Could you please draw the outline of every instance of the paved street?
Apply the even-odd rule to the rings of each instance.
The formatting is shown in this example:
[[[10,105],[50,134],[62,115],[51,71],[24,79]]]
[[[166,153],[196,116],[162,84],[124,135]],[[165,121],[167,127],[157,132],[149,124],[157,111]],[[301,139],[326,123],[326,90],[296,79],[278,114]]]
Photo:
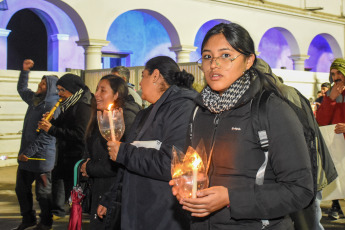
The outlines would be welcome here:
[[[15,227],[20,223],[21,219],[19,208],[15,192],[14,190],[15,186],[15,179],[17,166],[9,166],[5,167],[0,167],[0,230],[9,230]],[[329,202],[323,202],[321,206],[323,210],[323,216],[322,223],[326,230],[336,230],[345,229],[345,218],[340,219],[335,221],[330,221],[327,217],[326,210],[330,207],[331,203]],[[54,222],[53,226],[54,230],[64,230],[68,228],[69,216]],[[82,230],[89,230],[89,225],[88,216],[83,215],[83,223]],[[35,201],[34,207],[35,205],[36,211],[40,209]],[[341,206],[345,206],[344,201]]]
[[[9,230],[19,225],[21,221],[20,211],[16,195],[14,190],[15,188],[15,182],[17,166],[9,166],[5,167],[0,167],[0,230]],[[54,222],[53,227],[54,230],[65,230],[68,228],[69,220],[69,216],[65,217]],[[89,216],[83,215],[83,221],[82,230],[89,230],[88,226],[89,222],[88,217]],[[35,200],[34,207],[39,212],[39,206]]]

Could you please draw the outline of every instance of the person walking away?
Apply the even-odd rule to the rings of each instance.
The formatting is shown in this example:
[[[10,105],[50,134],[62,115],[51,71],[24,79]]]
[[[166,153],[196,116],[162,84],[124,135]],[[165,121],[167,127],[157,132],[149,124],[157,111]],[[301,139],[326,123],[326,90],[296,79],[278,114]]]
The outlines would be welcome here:
[[[35,187],[36,199],[41,210],[39,224],[33,229],[51,229],[53,223],[51,209],[51,172],[54,166],[55,158],[55,138],[42,130],[39,132],[36,131],[38,122],[41,120],[43,114],[51,110],[58,100],[56,85],[58,78],[57,76],[43,76],[35,93],[28,87],[29,73],[34,64],[33,60],[27,59],[23,61],[23,67],[18,80],[17,90],[22,99],[28,104],[28,108],[24,120],[21,142],[18,158],[18,166],[15,191],[16,191],[22,217],[22,223],[13,230],[23,230],[36,225],[36,213],[33,209],[33,203],[32,184],[35,180],[36,185]],[[40,158],[45,160],[30,160],[27,158]],[[59,114],[59,110],[56,110],[55,117]]]

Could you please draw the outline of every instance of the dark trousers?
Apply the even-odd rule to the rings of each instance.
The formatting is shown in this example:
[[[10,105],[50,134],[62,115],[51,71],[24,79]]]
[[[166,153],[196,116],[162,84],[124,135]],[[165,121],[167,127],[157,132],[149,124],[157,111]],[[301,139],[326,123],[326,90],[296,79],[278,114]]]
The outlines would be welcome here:
[[[17,172],[16,188],[15,189],[20,207],[21,214],[23,218],[23,223],[29,223],[36,222],[36,214],[33,208],[33,203],[32,184],[35,180],[36,184],[35,191],[36,195],[36,199],[38,202],[41,210],[40,217],[40,222],[45,225],[50,226],[52,225],[51,200],[51,193],[52,189],[51,184],[51,172],[46,172],[42,173],[32,172],[25,170],[18,169]]]
[[[52,209],[52,213],[57,216],[63,217],[66,215],[65,210],[65,204],[67,203],[71,193],[71,191],[73,187],[73,170],[74,164],[70,164],[72,165],[67,165],[64,167],[65,171],[64,173],[61,173],[61,167],[55,167],[53,171],[52,178],[52,196],[53,200]]]

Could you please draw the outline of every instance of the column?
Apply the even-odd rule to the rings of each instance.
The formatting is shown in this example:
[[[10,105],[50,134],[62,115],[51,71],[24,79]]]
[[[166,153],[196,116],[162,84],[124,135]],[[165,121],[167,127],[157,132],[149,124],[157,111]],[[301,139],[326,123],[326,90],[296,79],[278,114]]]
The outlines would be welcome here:
[[[1,59],[0,64],[0,69],[2,69],[6,70],[7,68],[7,40],[9,33],[10,35],[11,30],[7,30],[2,28],[0,28],[0,55]]]
[[[176,53],[176,59],[177,63],[181,63],[190,62],[190,53],[196,50],[198,48],[193,46],[187,45],[179,45],[181,46],[177,46],[169,47],[170,50]]]
[[[102,47],[108,45],[109,41],[96,39],[91,39],[87,40],[81,40],[76,42],[79,46],[83,46],[83,47],[85,51],[84,53],[85,57],[85,70],[96,69],[102,69],[102,65],[101,61],[102,53],[101,51]]]
[[[69,41],[69,35],[67,34],[54,34],[49,37],[51,38],[48,44],[48,70],[51,71],[61,71],[61,72],[65,71],[65,68],[67,63],[63,63],[64,57],[66,52],[63,52],[64,47],[67,47],[63,44],[67,42],[65,41]]]
[[[292,55],[288,57],[293,60],[294,70],[297,70],[304,71],[304,64],[305,60],[309,58],[311,56],[307,55]]]

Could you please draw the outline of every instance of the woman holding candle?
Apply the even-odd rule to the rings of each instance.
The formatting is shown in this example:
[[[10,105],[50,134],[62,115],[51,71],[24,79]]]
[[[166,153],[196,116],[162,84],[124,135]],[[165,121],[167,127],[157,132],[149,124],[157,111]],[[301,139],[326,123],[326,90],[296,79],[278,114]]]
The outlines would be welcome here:
[[[149,107],[139,112],[133,124],[132,129],[126,142],[108,142],[110,158],[124,167],[124,174],[122,188],[121,229],[161,229],[170,230],[189,229],[189,225],[178,205],[177,200],[172,196],[168,182],[171,178],[170,170],[172,150],[173,145],[183,149],[190,116],[195,105],[193,101],[197,94],[191,87],[194,80],[193,76],[185,71],[181,71],[175,61],[165,56],[158,56],[148,61],[142,74],[142,79],[140,85],[142,89],[142,99],[152,103]],[[110,215],[112,201],[104,199],[101,203],[97,214],[101,217]]]
[[[205,75],[207,85],[196,100],[198,109],[192,122],[191,139],[191,146],[195,148],[200,139],[204,141],[210,164],[208,171],[209,181],[209,188],[197,192],[197,198],[183,198],[177,193],[178,189],[173,186],[173,193],[179,200],[183,209],[189,211],[193,218],[191,228],[200,230],[209,229],[280,229],[294,229],[289,214],[302,209],[308,205],[313,197],[313,181],[310,160],[304,137],[302,126],[293,110],[280,97],[278,89],[268,83],[267,77],[255,69],[255,53],[254,44],[248,32],[237,23],[215,25],[206,35],[202,44],[202,59],[201,67]],[[271,94],[266,106],[268,125],[269,148],[268,160],[262,186],[255,181],[259,176],[258,172],[265,160],[265,155],[259,144],[257,135],[253,129],[251,113],[251,100],[263,89],[277,93]],[[174,186],[174,180],[169,183]]]
[[[95,102],[92,108],[92,115],[86,132],[87,146],[87,160],[81,167],[82,176],[87,176],[90,178],[91,190],[91,202],[90,225],[90,229],[105,229],[105,224],[102,219],[98,218],[96,213],[99,201],[100,201],[104,193],[109,190],[110,186],[114,183],[119,166],[119,164],[115,163],[109,159],[107,148],[107,141],[102,136],[99,129],[97,121],[97,111],[101,111],[108,110],[108,105],[113,104],[112,109],[122,109],[125,123],[125,133],[121,140],[125,141],[134,119],[136,115],[141,109],[132,96],[128,95],[128,90],[127,83],[120,77],[112,75],[109,75],[102,77],[98,84],[95,95]]]

